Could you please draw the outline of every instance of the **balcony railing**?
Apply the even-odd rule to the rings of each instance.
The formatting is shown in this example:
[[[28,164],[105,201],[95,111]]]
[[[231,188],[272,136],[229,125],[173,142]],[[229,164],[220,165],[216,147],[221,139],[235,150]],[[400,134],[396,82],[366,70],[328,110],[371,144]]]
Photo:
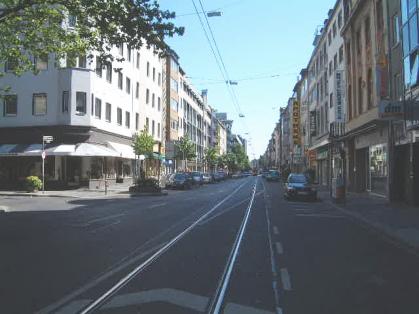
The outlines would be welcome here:
[[[330,130],[329,134],[330,138],[337,138],[341,137],[345,135],[345,123],[343,122],[332,122],[330,125]]]

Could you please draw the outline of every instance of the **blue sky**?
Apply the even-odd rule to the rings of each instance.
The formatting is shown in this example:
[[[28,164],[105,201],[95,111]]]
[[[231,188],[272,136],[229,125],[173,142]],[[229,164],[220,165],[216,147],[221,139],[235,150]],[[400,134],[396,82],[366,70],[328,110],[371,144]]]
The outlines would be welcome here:
[[[207,12],[221,7],[222,16],[210,18],[209,21],[231,80],[238,80],[238,85],[234,87],[240,108],[246,118],[240,118],[226,87],[222,82],[222,78],[196,14],[189,15],[195,11],[192,0],[159,0],[162,9],[168,9],[176,12],[178,16],[174,21],[176,25],[186,27],[184,36],[167,39],[168,44],[179,54],[181,65],[197,90],[208,89],[209,103],[220,112],[227,112],[230,119],[234,119],[233,132],[244,135],[252,140],[247,152],[250,158],[263,154],[274,127],[279,118],[279,108],[284,106],[291,95],[299,73],[307,64],[313,48],[312,44],[316,28],[323,23],[329,9],[333,7],[335,0],[306,0],[302,1],[276,0],[201,0]],[[267,77],[267,78],[240,81],[249,78]],[[194,1],[199,9],[199,0]]]

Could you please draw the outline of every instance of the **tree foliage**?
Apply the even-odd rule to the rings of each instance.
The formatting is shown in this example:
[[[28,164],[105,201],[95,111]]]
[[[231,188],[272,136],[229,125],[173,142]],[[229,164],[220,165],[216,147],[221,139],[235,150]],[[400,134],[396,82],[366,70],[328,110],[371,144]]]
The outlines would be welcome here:
[[[196,157],[195,147],[188,137],[184,137],[180,138],[178,142],[175,145],[178,151],[178,157],[179,157],[185,160],[189,160]]]
[[[217,148],[207,148],[205,152],[204,159],[207,164],[210,168],[214,167],[216,165],[218,158]]]
[[[88,54],[92,51],[96,51],[102,64],[115,60],[110,50],[115,46],[125,42],[129,47],[137,49],[144,45],[151,47],[157,52],[162,53],[166,47],[163,39],[168,36],[182,35],[184,30],[169,21],[175,17],[175,12],[161,10],[157,1],[145,0],[118,0],[114,1],[102,0],[2,0],[0,4],[0,66],[8,60],[14,65],[12,72],[18,75],[30,70],[34,71],[33,58],[41,58],[49,54],[54,54],[58,60],[67,56],[75,56]],[[75,22],[74,27],[68,27],[69,18]],[[0,75],[3,70],[1,66]]]
[[[230,172],[235,172],[239,171],[248,170],[250,169],[250,165],[248,157],[244,150],[244,148],[239,144],[237,144],[232,147],[231,152],[228,153],[223,155],[218,158],[218,163],[220,167],[227,167]]]
[[[148,133],[145,128],[144,130],[140,132],[140,134],[137,133],[133,136],[132,145],[134,152],[137,155],[144,155],[146,158],[151,156],[153,154],[154,140],[152,136],[148,134]]]

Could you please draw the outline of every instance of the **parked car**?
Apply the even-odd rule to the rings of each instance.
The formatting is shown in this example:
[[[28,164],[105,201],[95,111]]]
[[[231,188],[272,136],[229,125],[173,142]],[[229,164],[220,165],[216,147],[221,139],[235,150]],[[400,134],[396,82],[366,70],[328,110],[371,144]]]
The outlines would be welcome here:
[[[226,180],[227,178],[227,174],[223,171],[218,171],[217,174],[219,175],[220,179],[220,181]]]
[[[190,189],[194,184],[194,180],[193,180],[191,175],[187,173],[179,172],[174,175],[173,180],[172,187],[178,189]]]
[[[214,182],[218,182],[222,181],[223,178],[222,177],[218,172],[214,172],[213,174],[212,172],[212,176],[214,180]]]
[[[209,183],[213,183],[214,182],[214,178],[213,175],[212,175],[208,173],[203,173],[203,182],[207,184]]]
[[[308,178],[304,174],[298,173],[291,173],[288,178],[285,184],[285,188],[284,197],[287,199],[302,197],[307,198],[314,201],[317,200],[317,191],[311,184]]]
[[[280,181],[280,174],[278,170],[270,170],[268,174],[266,176],[266,180],[269,181],[274,181],[276,182]]]
[[[203,174],[200,172],[196,171],[191,173],[192,179],[194,180],[195,184],[199,185],[203,185],[204,181],[203,183]]]
[[[266,178],[266,177],[269,173],[269,171],[265,170],[264,169],[261,173],[262,177],[265,178]]]

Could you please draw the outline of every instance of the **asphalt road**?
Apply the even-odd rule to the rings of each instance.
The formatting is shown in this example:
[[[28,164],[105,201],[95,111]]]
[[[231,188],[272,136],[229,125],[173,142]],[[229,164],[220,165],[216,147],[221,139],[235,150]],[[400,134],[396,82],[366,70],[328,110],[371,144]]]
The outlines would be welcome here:
[[[32,209],[37,211],[0,214],[0,313],[223,313],[381,313],[419,314],[419,258],[367,229],[335,210],[332,205],[322,201],[314,203],[285,201],[282,196],[282,184],[265,182],[260,176],[222,182],[187,191],[171,191],[168,196],[157,197],[80,200],[48,198],[36,199],[12,198],[0,200],[2,204]]]

